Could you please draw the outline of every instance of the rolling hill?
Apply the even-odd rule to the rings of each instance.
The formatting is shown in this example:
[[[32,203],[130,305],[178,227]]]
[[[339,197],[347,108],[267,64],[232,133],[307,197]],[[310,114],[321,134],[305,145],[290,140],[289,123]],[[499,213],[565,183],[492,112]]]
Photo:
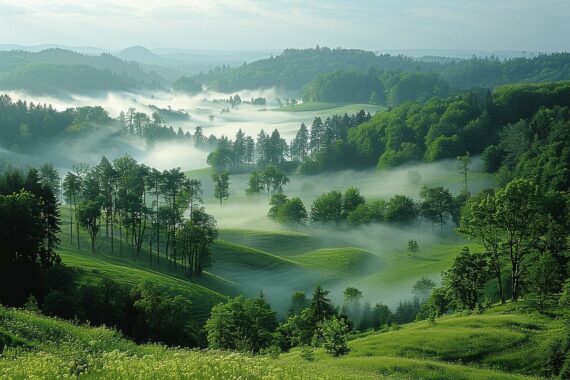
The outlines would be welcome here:
[[[113,330],[86,326],[47,317],[28,311],[0,308],[0,341],[4,347],[0,360],[0,378],[20,379],[27,378],[60,378],[75,375],[81,379],[113,379],[124,378],[153,379],[158,377],[166,379],[192,378],[197,379],[265,379],[269,378],[290,379],[491,379],[531,379],[540,376],[544,361],[543,350],[551,338],[563,332],[560,320],[530,312],[515,312],[511,306],[494,307],[483,314],[447,316],[432,322],[421,322],[384,332],[376,332],[350,341],[351,352],[343,358],[331,358],[320,349],[316,349],[314,361],[303,360],[300,349],[278,356],[251,356],[226,352],[171,349],[158,345],[135,345]]]

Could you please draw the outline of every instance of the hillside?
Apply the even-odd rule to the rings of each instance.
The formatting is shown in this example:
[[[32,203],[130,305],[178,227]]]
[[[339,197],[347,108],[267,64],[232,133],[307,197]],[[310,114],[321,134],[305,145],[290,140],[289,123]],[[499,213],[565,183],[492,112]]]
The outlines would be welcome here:
[[[0,339],[5,347],[0,358],[0,377],[13,379],[28,378],[56,378],[66,375],[75,375],[82,379],[152,378],[235,379],[239,378],[258,379],[274,378],[291,379],[374,379],[378,378],[399,379],[406,378],[441,379],[528,379],[540,374],[543,361],[542,352],[550,337],[560,334],[562,327],[559,321],[530,312],[518,311],[516,315],[510,307],[497,307],[481,315],[449,316],[439,319],[434,323],[422,322],[385,332],[378,332],[349,341],[352,352],[343,358],[331,358],[319,349],[315,353],[315,360],[310,362],[301,358],[299,349],[275,358],[267,356],[252,357],[240,354],[212,351],[200,351],[180,349],[169,349],[159,345],[136,345],[109,329],[84,326],[42,316],[31,312],[0,308]]]

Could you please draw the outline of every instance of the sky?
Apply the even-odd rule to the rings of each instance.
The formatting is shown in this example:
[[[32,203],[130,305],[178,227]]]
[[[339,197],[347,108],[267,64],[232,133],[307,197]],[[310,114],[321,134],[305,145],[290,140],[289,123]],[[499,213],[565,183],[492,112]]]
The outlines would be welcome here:
[[[257,50],[312,47],[318,44],[329,47],[358,48],[376,51],[388,49],[459,49],[493,51],[508,50],[545,51],[570,51],[570,0],[355,0],[351,1],[331,0],[129,0],[125,1],[113,0],[22,0],[12,1],[0,0],[0,44],[19,44],[23,45],[58,44],[70,46],[88,46],[114,50],[140,44],[152,48],[176,48],[216,50]]]

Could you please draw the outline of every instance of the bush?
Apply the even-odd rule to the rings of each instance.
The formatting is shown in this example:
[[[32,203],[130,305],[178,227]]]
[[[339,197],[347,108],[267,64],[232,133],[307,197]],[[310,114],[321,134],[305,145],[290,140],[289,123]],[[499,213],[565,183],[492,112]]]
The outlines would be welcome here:
[[[327,353],[333,356],[338,357],[346,354],[351,350],[348,346],[347,339],[349,331],[350,330],[348,324],[343,320],[333,316],[331,319],[327,319],[319,324],[319,334],[322,340],[322,344]]]
[[[211,348],[219,349],[234,350],[246,352],[257,353],[261,350],[270,346],[273,340],[273,333],[277,325],[275,314],[265,300],[261,298],[253,299],[249,299],[242,296],[238,296],[225,303],[219,304],[212,308],[210,317],[206,323],[206,329],[208,336],[208,343]]]

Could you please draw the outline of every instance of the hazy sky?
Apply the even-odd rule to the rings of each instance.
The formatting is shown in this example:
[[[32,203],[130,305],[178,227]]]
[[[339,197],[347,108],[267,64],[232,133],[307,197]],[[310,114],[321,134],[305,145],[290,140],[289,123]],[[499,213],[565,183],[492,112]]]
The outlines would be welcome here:
[[[159,0],[130,0],[126,1],[94,0],[22,0],[12,1],[0,0],[0,42],[30,45],[49,43],[117,49],[139,44],[149,47],[172,47],[225,50],[262,49],[279,49],[288,47],[335,46],[362,48],[371,50],[394,49],[460,49],[499,50],[570,50],[570,0],[356,0],[352,1],[330,0]]]

